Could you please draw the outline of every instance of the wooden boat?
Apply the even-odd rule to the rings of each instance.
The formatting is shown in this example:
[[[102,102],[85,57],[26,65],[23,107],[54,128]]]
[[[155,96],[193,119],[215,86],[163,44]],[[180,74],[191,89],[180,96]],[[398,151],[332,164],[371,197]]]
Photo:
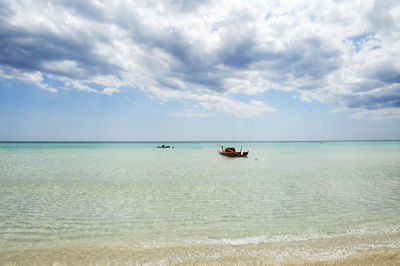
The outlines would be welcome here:
[[[237,152],[234,147],[225,147],[219,144],[217,145],[221,146],[222,150],[218,150],[219,154],[230,157],[247,157],[249,151],[244,152],[243,149],[243,145],[241,145],[241,149],[240,152]]]

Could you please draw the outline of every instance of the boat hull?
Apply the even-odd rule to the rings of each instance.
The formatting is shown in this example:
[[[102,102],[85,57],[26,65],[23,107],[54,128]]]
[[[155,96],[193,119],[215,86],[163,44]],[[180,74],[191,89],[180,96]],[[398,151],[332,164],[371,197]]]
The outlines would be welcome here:
[[[248,151],[242,153],[244,154],[241,154],[241,152],[236,152],[222,151],[218,151],[219,153],[220,154],[224,156],[233,157],[247,157],[248,153]]]

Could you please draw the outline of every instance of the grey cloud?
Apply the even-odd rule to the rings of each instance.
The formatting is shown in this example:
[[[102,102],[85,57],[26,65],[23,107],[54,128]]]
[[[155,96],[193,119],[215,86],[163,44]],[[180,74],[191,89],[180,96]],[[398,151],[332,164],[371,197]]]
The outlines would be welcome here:
[[[370,80],[366,80],[359,82],[355,82],[348,84],[347,83],[347,87],[351,89],[351,91],[356,92],[354,93],[363,92],[367,92],[375,89],[380,88],[384,86],[384,84],[382,81],[376,80],[372,80],[368,79]]]
[[[395,7],[400,5],[400,2],[396,1],[388,0],[375,0],[374,6],[373,7],[369,13],[367,17],[370,23],[372,28],[373,28],[377,31],[390,31],[395,24],[399,22],[394,18],[390,12],[391,8]]]
[[[370,110],[375,110],[385,108],[400,108],[400,73],[390,64],[386,66],[377,66],[374,70],[364,73],[364,81],[351,84],[348,84],[348,89],[351,89],[352,94],[342,95],[341,94],[339,102],[341,102],[346,106],[350,108],[360,108]]]
[[[298,79],[305,78],[310,78],[314,79],[316,83],[330,73],[340,68],[340,57],[341,53],[337,49],[330,45],[315,37],[302,40],[298,40],[281,51],[274,52],[273,50],[261,49],[253,39],[244,38],[235,43],[229,43],[221,49],[219,54],[220,62],[229,67],[233,68],[244,69],[248,68],[266,72],[271,80],[278,83],[283,83],[292,78]],[[313,89],[318,87],[309,84],[304,86],[298,86],[303,89]]]
[[[315,79],[320,79],[333,71],[337,70],[340,66],[340,52],[338,50],[328,43],[324,43],[318,38],[309,38],[290,48],[287,54],[282,57],[286,59],[284,62],[293,74],[295,78],[299,78],[307,76],[311,77]]]
[[[169,1],[165,1],[170,8],[177,10],[181,12],[188,12],[193,11],[204,5],[209,3],[209,0],[167,0]]]
[[[116,75],[120,69],[119,67],[109,63],[107,58],[104,58],[94,53],[94,41],[93,36],[86,35],[83,31],[76,36],[60,36],[46,31],[38,32],[32,32],[4,23],[0,24],[0,59],[1,65],[25,71],[40,71],[44,73],[82,79],[97,75],[106,74],[112,74]],[[44,63],[61,61],[66,60],[75,61],[81,72],[58,69],[43,69]]]
[[[282,51],[275,52],[272,50],[262,49],[258,47],[254,39],[245,37],[235,43],[226,44],[220,52],[220,60],[225,65],[236,68],[244,68],[259,62],[269,63],[269,65],[264,65],[267,70],[273,71],[279,73],[291,73],[297,78],[307,76],[311,76],[315,78],[320,78],[328,73],[337,69],[340,67],[339,58],[341,52],[327,43],[323,43],[319,38],[310,38],[299,40],[288,46]]]
[[[348,95],[344,96],[342,100],[343,100],[346,105],[350,108],[360,108],[370,110],[374,110],[384,108],[400,108],[400,93],[392,92],[387,93],[389,94],[381,95]]]
[[[400,83],[400,72],[396,70],[392,67],[387,67],[387,66],[377,70],[374,74],[374,78],[385,83],[390,83],[388,84],[396,83]]]
[[[53,0],[53,3],[55,3],[59,5],[67,8],[74,11],[75,13],[80,15],[81,16],[86,18],[90,18],[97,21],[102,22],[106,21],[107,19],[104,13],[104,10],[101,9],[90,1],[89,0],[85,1],[73,0]]]
[[[172,27],[163,29],[162,27],[156,29],[152,29],[148,27],[141,21],[139,16],[134,14],[130,13],[125,15],[123,14],[118,18],[116,18],[116,22],[130,33],[132,40],[142,45],[151,52],[151,49],[156,49],[156,48],[164,50],[167,53],[172,55],[180,60],[186,61],[189,56],[189,51],[190,47],[185,39],[182,35],[177,29]],[[121,12],[127,12],[126,10]]]
[[[242,69],[247,67],[251,64],[263,59],[261,59],[258,55],[266,56],[266,53],[263,53],[257,50],[256,44],[253,39],[249,38],[243,38],[235,42],[228,40],[224,46],[220,50],[219,54],[219,58],[220,62],[226,66],[236,68],[242,68]]]
[[[202,86],[212,90],[219,91],[224,90],[222,83],[222,78],[216,68],[218,64],[213,54],[202,54],[184,35],[179,29],[173,27],[167,28],[161,28],[151,29],[147,27],[136,17],[131,16],[131,20],[123,19],[119,19],[119,24],[129,31],[133,40],[140,45],[150,56],[156,48],[171,56],[174,60],[168,63],[171,65],[163,75],[154,78],[161,86],[165,86],[172,89],[177,89],[173,83],[168,82],[169,77],[173,77],[198,86]],[[154,69],[152,65],[150,69]]]
[[[6,4],[7,3],[1,2],[0,3],[0,19],[1,23],[3,23],[5,22],[7,17],[11,16],[14,12],[14,11],[9,8]]]

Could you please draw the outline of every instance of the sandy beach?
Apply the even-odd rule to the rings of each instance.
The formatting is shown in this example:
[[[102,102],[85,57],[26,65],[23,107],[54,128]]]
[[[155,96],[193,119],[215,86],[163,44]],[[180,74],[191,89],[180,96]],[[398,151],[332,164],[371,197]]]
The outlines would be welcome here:
[[[279,259],[260,254],[262,247],[246,246],[228,247],[228,250],[221,248],[200,247],[193,250],[185,248],[175,249],[173,255],[169,254],[169,249],[155,249],[151,251],[146,251],[121,247],[116,249],[102,248],[60,249],[37,250],[17,251],[0,253],[0,264],[3,265],[138,265],[220,265],[235,265],[239,264],[244,265],[302,265],[400,265],[400,249],[380,248],[367,251],[360,251],[355,254],[342,258],[326,259],[304,258],[300,257]],[[248,252],[254,249],[254,253],[250,254],[244,254],[243,251]]]
[[[0,252],[0,265],[138,265],[235,265],[239,264],[244,265],[400,265],[400,247],[378,247],[380,241],[374,236],[354,236],[328,239],[318,239],[312,240],[236,245],[188,245],[176,247],[160,247],[138,248],[123,246],[110,246],[76,247],[36,249]],[[398,236],[391,236],[394,242],[399,240]],[[359,245],[361,240],[363,244]]]

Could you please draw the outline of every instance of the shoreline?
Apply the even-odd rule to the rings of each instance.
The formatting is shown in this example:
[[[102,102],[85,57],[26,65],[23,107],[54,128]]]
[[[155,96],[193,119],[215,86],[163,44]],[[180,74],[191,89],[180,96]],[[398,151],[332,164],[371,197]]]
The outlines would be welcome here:
[[[288,241],[251,244],[185,244],[177,246],[159,247],[133,247],[121,245],[105,245],[56,247],[37,249],[12,250],[0,252],[0,265],[122,265],[132,265],[141,264],[160,265],[171,264],[175,265],[210,264],[216,265],[249,264],[312,265],[371,265],[400,265],[400,238],[399,234],[389,236],[375,235],[363,235],[343,237],[314,239],[302,241]]]
[[[204,264],[221,265],[244,264],[248,265],[261,264],[298,265],[400,265],[400,248],[394,248],[384,247],[358,251],[351,255],[339,258],[323,258],[319,259],[312,255],[308,256],[300,256],[296,254],[292,254],[283,250],[276,256],[271,256],[271,250],[264,249],[262,244],[249,245],[215,247],[211,248],[206,246],[199,247],[192,249],[182,247],[175,248],[173,252],[167,248],[154,248],[147,250],[124,247],[116,248],[105,247],[83,248],[44,249],[16,251],[0,252],[0,265],[122,265],[135,265],[139,264],[158,265],[181,265]]]

